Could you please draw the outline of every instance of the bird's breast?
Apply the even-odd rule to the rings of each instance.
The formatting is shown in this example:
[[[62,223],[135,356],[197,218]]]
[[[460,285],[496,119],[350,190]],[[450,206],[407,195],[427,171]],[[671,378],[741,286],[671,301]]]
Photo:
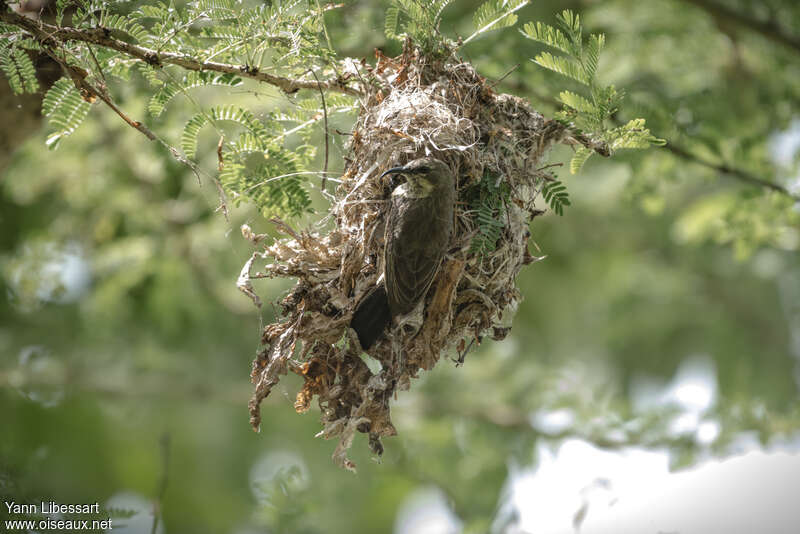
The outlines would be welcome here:
[[[453,207],[452,195],[434,193],[426,196],[411,196],[400,194],[393,196],[391,209],[392,213],[389,231],[397,238],[403,238],[403,243],[414,244],[414,248],[437,250],[445,246],[450,237],[452,227]]]

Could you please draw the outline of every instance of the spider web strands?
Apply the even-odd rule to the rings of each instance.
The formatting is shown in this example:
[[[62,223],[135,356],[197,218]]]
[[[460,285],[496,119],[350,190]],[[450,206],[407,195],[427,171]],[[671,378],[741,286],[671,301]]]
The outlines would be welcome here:
[[[312,175],[314,176],[330,174],[330,173],[319,171],[305,171],[301,172],[288,173],[278,176],[272,177],[266,180],[261,181],[246,188],[243,192],[248,192],[256,188],[278,180],[286,178],[295,176],[308,175]],[[327,179],[336,182],[341,183],[341,181],[337,179],[332,178],[328,176]]]

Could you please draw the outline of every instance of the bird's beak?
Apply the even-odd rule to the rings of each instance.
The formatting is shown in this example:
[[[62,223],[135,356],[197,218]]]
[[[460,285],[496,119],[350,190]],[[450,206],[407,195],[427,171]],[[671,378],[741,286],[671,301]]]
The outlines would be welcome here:
[[[392,174],[398,174],[406,172],[406,167],[402,166],[398,167],[391,168],[386,171],[380,176],[381,178],[387,175]]]

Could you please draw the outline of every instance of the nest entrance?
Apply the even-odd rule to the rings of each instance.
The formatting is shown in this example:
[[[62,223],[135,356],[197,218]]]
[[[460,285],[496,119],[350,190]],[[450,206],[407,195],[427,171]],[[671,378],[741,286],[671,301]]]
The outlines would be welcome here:
[[[251,376],[256,389],[250,402],[251,424],[257,429],[261,421],[259,405],[282,375],[291,370],[305,379],[294,406],[299,413],[307,411],[316,395],[321,412],[322,437],[340,439],[333,456],[339,466],[355,469],[346,454],[357,431],[369,434],[370,447],[377,455],[382,453],[381,437],[397,434],[390,417],[390,400],[398,390],[407,389],[420,370],[430,370],[449,349],[463,353],[465,347],[487,335],[497,340],[506,337],[520,294],[514,282],[521,268],[535,259],[528,253],[529,221],[540,212],[533,204],[544,181],[552,178],[538,168],[548,148],[568,135],[564,126],[533,111],[523,99],[495,92],[472,66],[453,56],[445,60],[430,60],[409,44],[398,58],[382,57],[367,71],[373,82],[352,132],[344,176],[331,211],[336,226],[326,234],[298,233],[276,220],[285,237],[253,256],[244,268],[239,286],[249,288],[249,273],[255,259],[273,258],[261,275],[297,278],[297,283],[282,303],[282,319],[263,330],[263,348],[254,362]],[[429,154],[447,163],[457,180],[456,221],[450,248],[423,303],[403,326],[393,328],[367,352],[382,365],[373,373],[362,358],[359,344],[348,326],[357,303],[375,286],[383,270],[384,225],[391,186],[379,177],[383,171]],[[494,211],[481,209],[481,188],[496,192]],[[485,246],[476,248],[476,238]]]

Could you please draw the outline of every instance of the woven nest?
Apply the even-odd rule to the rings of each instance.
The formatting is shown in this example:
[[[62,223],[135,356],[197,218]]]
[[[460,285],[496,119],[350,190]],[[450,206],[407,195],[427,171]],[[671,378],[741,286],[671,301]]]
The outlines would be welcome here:
[[[561,123],[544,119],[523,100],[509,94],[497,94],[472,66],[454,56],[436,61],[426,57],[408,43],[402,55],[394,59],[380,55],[376,67],[365,67],[370,84],[352,133],[344,174],[331,209],[334,225],[328,233],[297,232],[280,221],[274,220],[286,237],[255,254],[244,267],[238,286],[251,293],[250,277],[296,277],[297,284],[281,302],[281,319],[263,329],[263,347],[254,362],[251,375],[255,390],[249,405],[253,427],[260,428],[260,403],[288,370],[302,376],[305,381],[294,402],[297,413],[307,412],[315,395],[321,411],[322,437],[340,439],[332,458],[342,467],[355,469],[346,454],[357,431],[369,434],[369,445],[376,454],[382,454],[381,438],[397,434],[390,417],[390,400],[423,370],[430,370],[448,351],[463,358],[465,348],[487,336],[501,340],[509,333],[511,320],[521,296],[514,282],[521,268],[535,260],[528,252],[529,221],[541,212],[534,203],[543,183],[552,179],[541,167],[541,160],[553,142],[574,141]],[[391,187],[380,175],[385,170],[429,154],[447,163],[457,178],[456,221],[451,246],[422,305],[368,350],[368,357],[380,361],[380,371],[372,372],[349,325],[355,307],[383,273],[384,224]],[[474,252],[471,243],[480,229],[466,196],[487,175],[508,185],[509,196],[504,200],[503,227],[492,252]],[[251,276],[254,260],[271,258],[261,272]]]

